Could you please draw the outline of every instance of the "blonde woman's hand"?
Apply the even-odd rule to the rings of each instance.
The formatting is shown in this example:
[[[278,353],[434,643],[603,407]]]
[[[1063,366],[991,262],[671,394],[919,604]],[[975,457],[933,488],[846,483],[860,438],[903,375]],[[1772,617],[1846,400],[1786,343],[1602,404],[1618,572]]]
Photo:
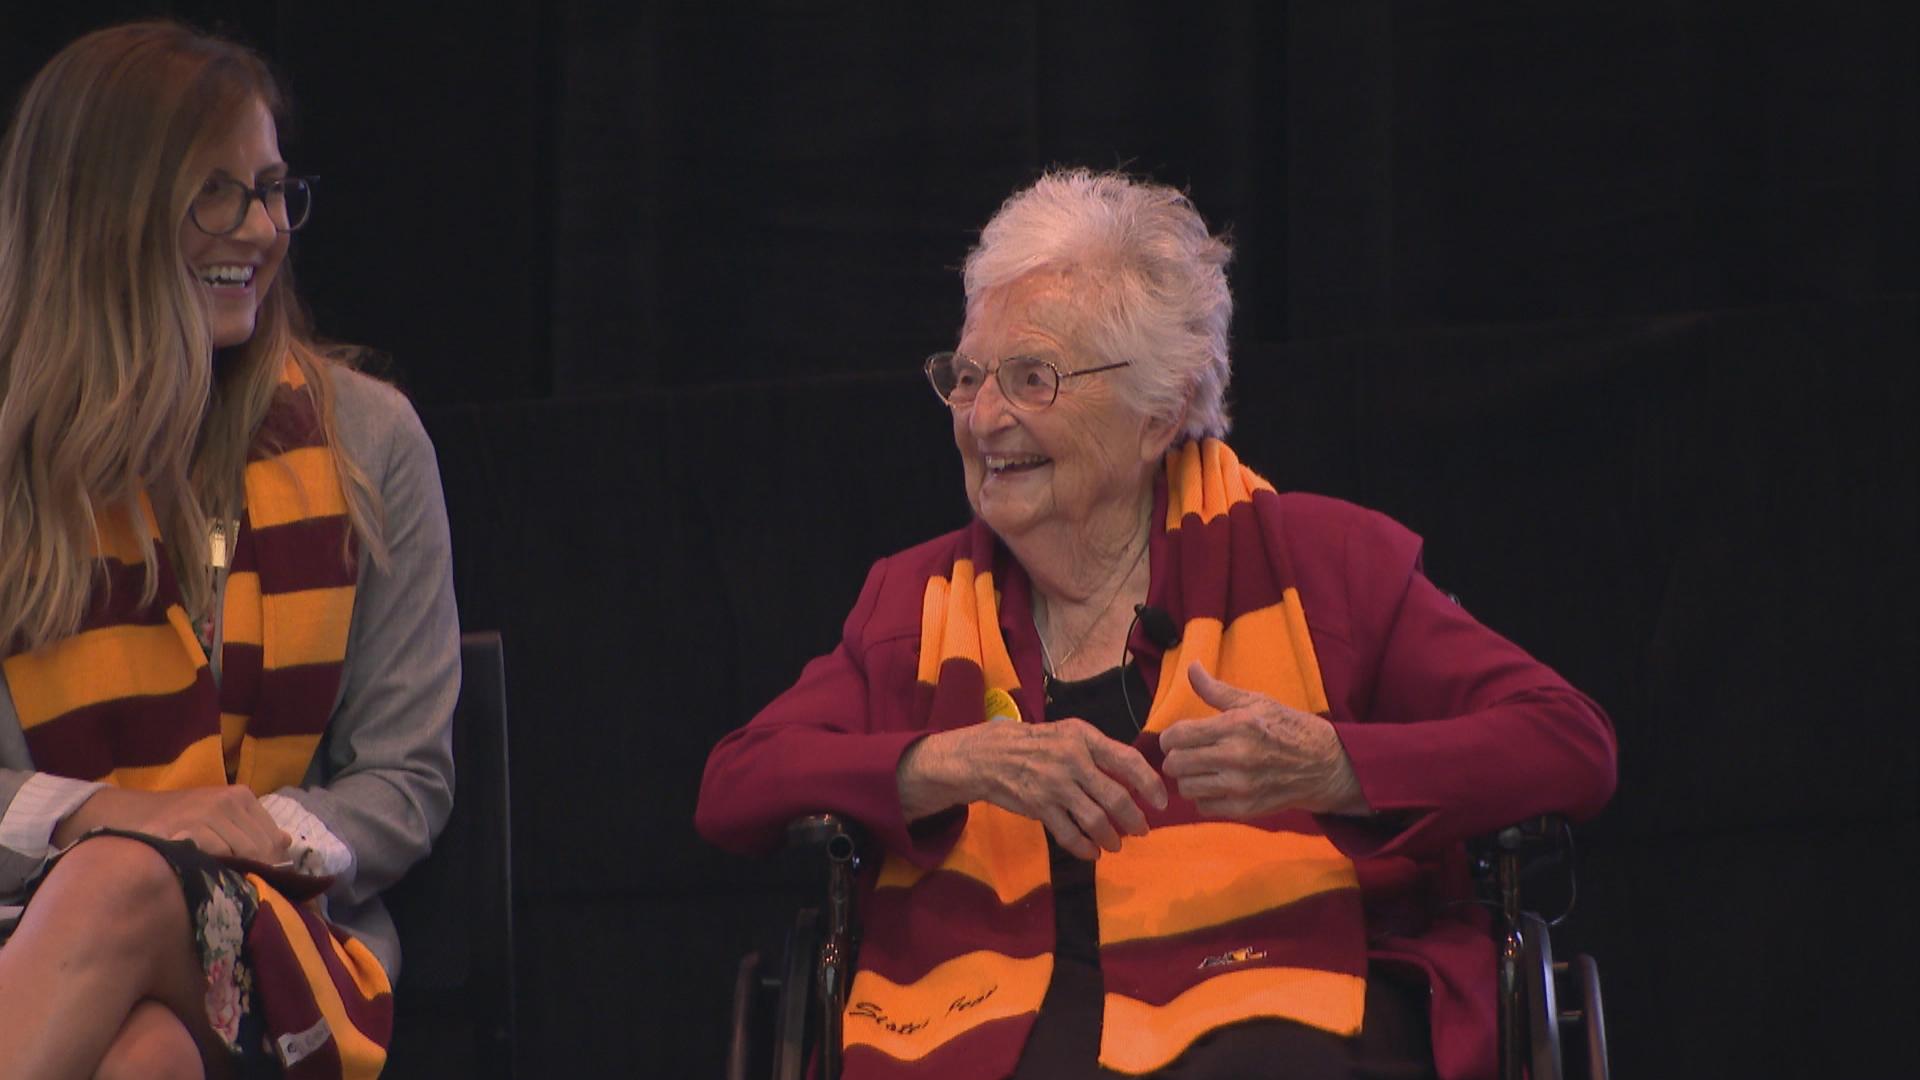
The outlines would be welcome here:
[[[56,847],[63,847],[96,828],[112,828],[170,840],[187,840],[211,856],[235,856],[271,865],[285,859],[292,839],[273,821],[249,787],[232,785],[159,792],[149,792],[107,787],[97,791],[56,827],[52,839]]]

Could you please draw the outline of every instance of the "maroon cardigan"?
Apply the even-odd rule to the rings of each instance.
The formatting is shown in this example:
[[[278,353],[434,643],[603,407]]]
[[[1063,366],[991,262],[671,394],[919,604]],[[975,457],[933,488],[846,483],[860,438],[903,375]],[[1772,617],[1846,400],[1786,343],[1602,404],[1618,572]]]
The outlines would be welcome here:
[[[1598,812],[1615,787],[1616,746],[1610,724],[1600,707],[1520,649],[1478,623],[1423,576],[1418,536],[1380,514],[1337,500],[1305,494],[1282,494],[1282,526],[1335,725],[1376,819],[1321,818],[1330,836],[1355,862],[1367,909],[1370,959],[1419,971],[1430,981],[1435,1059],[1442,1078],[1491,1077],[1496,1068],[1494,955],[1484,909],[1452,902],[1472,893],[1462,841],[1534,815],[1554,811],[1582,819]],[[878,842],[925,867],[937,865],[964,823],[960,814],[943,816],[939,829],[910,829],[901,808],[894,770],[907,746],[929,732],[893,727],[912,717],[921,606],[927,578],[947,573],[968,532],[964,528],[884,559],[874,565],[834,652],[810,662],[795,685],[716,746],[707,764],[695,820],[700,834],[724,848],[749,855],[771,851],[794,816],[830,810],[860,822]],[[1038,641],[1028,612],[1026,576],[1002,552],[1002,632],[1026,690],[1015,695],[1023,716],[1041,717]],[[1162,651],[1137,626],[1130,646],[1149,687],[1156,685]],[[1149,604],[1167,588],[1165,533],[1153,533]],[[1138,745],[1157,768],[1157,736],[1146,734]],[[1155,521],[1164,520],[1165,479],[1157,483]]]

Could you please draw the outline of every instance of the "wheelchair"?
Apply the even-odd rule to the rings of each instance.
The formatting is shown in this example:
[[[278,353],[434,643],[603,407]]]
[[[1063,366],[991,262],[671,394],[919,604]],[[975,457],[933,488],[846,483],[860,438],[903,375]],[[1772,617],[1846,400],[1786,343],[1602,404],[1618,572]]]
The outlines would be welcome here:
[[[852,900],[862,855],[856,831],[836,815],[818,814],[791,821],[781,858],[802,899],[778,947],[747,953],[736,970],[726,1080],[803,1080],[815,1055],[819,1080],[837,1080],[840,1071],[841,1019],[857,946]],[[1608,1080],[1609,1072],[1598,967],[1584,953],[1562,963],[1554,960],[1548,920],[1522,906],[1522,883],[1542,872],[1563,867],[1569,882],[1568,910],[1572,902],[1571,828],[1563,818],[1546,816],[1510,826],[1469,846],[1473,869],[1495,913],[1493,946],[1497,951],[1500,1067],[1502,1080]]]

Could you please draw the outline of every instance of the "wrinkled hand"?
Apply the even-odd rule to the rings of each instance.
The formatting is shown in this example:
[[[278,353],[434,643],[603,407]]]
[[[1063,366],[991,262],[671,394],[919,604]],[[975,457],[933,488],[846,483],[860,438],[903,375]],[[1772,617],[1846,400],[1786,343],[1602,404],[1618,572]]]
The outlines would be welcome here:
[[[1165,755],[1162,772],[1202,813],[1233,819],[1249,819],[1288,809],[1344,814],[1370,814],[1339,737],[1329,721],[1217,679],[1196,663],[1188,672],[1200,699],[1220,711],[1217,715],[1174,723],[1159,736]]]
[[[1122,835],[1142,835],[1148,830],[1142,803],[1163,810],[1167,797],[1164,783],[1135,748],[1113,740],[1079,718],[1035,724],[997,718],[984,723],[931,735],[914,744],[901,759],[897,774],[903,805],[909,822],[972,801],[984,801],[1041,822],[1062,848],[1081,859],[1096,859],[1100,850],[1119,851]]]
[[[238,857],[272,865],[285,859],[292,840],[272,819],[251,790],[241,785],[160,792],[146,792],[107,787],[98,791],[58,825],[51,839],[61,847],[95,828],[108,827],[171,840],[187,840],[209,855]]]

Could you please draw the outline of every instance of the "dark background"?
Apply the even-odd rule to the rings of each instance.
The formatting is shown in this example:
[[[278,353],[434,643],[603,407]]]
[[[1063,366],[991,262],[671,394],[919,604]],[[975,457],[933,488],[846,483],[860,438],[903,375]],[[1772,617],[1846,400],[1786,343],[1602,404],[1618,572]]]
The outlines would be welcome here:
[[[325,333],[382,348],[435,435],[446,481],[464,623],[505,633],[511,706],[523,1068],[530,1075],[715,1075],[733,962],[765,904],[765,870],[702,847],[689,822],[705,751],[828,648],[872,558],[961,523],[965,513],[943,411],[920,382],[917,359],[956,336],[960,258],[999,201],[1050,163],[1122,166],[1180,186],[1235,240],[1237,448],[1280,485],[1328,492],[1383,509],[1427,536],[1429,573],[1609,707],[1621,738],[1620,796],[1582,835],[1581,902],[1561,944],[1593,950],[1606,977],[1614,1060],[1622,1076],[1890,1076],[1916,1004],[1908,877],[1916,861],[1915,617],[1916,93],[1920,30],[1908,3],[1584,2],[888,5],[842,3],[373,5],[257,3],[77,3],[0,16],[0,95],[78,32],[132,15],[167,11],[250,39],[283,69],[299,118],[281,140],[296,169],[321,174],[315,222],[296,244],[296,267]]]

